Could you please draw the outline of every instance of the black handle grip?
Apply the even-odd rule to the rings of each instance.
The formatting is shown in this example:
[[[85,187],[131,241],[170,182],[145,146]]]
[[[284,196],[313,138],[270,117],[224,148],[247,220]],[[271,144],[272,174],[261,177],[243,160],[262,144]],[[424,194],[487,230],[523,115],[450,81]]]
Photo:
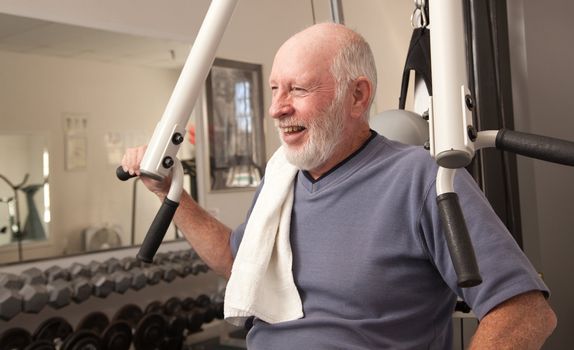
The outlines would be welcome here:
[[[124,181],[137,176],[136,174],[132,175],[128,172],[124,171],[122,167],[120,165],[116,170],[116,175],[119,180]]]
[[[175,213],[179,203],[172,201],[167,198],[165,198],[148,231],[141,246],[137,255],[138,259],[144,262],[149,263],[153,262],[153,258],[159,247],[167,231]]]
[[[495,143],[496,148],[509,151],[515,153],[529,157],[547,161],[560,164],[574,166],[574,142],[549,137],[513,131],[511,130],[501,129],[497,134]]]
[[[437,202],[441,219],[445,232],[445,236],[451,257],[457,276],[458,287],[465,288],[476,286],[482,282],[477,263],[474,251],[459,202],[457,193],[449,192],[437,196]]]

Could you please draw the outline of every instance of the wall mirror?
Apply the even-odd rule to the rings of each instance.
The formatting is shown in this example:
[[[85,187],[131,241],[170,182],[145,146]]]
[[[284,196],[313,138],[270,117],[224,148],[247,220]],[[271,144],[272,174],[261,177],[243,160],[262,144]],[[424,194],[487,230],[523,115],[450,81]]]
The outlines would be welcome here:
[[[0,249],[0,264],[74,254],[141,243],[160,203],[139,181],[121,182],[115,178],[115,172],[125,148],[147,143],[167,103],[189,50],[191,44],[115,33],[9,15],[0,14],[0,126]],[[194,174],[195,147],[187,138],[178,155],[186,165],[186,189],[191,192],[196,185]],[[173,226],[166,236],[166,240],[179,238]]]
[[[0,134],[0,164],[3,164],[0,179],[0,246],[16,246],[18,257],[22,256],[22,242],[39,242],[46,241],[49,236],[50,208],[49,181],[49,154],[45,135],[25,133],[15,134]]]

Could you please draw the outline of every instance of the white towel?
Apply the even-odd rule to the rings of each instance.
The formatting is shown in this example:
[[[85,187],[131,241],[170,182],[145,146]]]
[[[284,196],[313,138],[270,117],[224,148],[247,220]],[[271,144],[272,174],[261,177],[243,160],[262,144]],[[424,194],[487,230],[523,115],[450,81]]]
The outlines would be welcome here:
[[[286,160],[282,147],[280,147],[271,158],[267,164],[264,183],[246,226],[243,238],[233,264],[231,276],[226,287],[224,310],[225,319],[234,325],[243,325],[247,317],[254,316],[268,323],[277,323],[302,318],[303,314],[301,298],[295,285],[292,272],[292,254],[289,237],[291,215],[293,200],[293,182],[298,169]]]

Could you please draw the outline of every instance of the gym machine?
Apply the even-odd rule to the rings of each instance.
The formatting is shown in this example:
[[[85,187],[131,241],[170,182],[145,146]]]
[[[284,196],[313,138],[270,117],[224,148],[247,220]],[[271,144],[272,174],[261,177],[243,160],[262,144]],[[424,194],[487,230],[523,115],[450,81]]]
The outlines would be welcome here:
[[[506,129],[477,131],[473,125],[474,97],[470,90],[467,75],[463,2],[459,0],[432,0],[429,5],[431,53],[432,94],[430,98],[429,119],[430,153],[439,166],[436,183],[437,189],[437,201],[450,253],[458,278],[458,285],[464,288],[478,285],[482,281],[466,225],[453,183],[456,170],[469,165],[477,150],[491,147],[529,157],[566,165],[574,166],[574,143],[549,137],[523,133]]]
[[[140,170],[142,175],[160,181],[171,175],[171,185],[168,193],[148,231],[137,255],[138,259],[147,262],[152,262],[155,254],[161,243],[177,209],[183,188],[183,168],[176,155],[184,138],[186,126],[196,101],[214,60],[217,47],[231,18],[233,12],[238,0],[213,0],[206,15],[161,119],[155,129],[141,163]],[[116,172],[119,179],[126,180],[132,177],[119,166]]]
[[[453,182],[456,170],[469,164],[478,150],[493,147],[525,156],[570,166],[574,166],[574,142],[504,129],[479,131],[473,126],[474,99],[468,83],[465,48],[465,20],[462,0],[432,0],[429,9],[431,52],[432,90],[429,106],[429,145],[430,153],[440,167],[437,173],[437,201],[451,258],[457,274],[459,286],[465,288],[478,285],[482,281],[475,255]],[[213,0],[179,79],[162,117],[155,130],[141,164],[141,175],[160,180],[171,174],[172,181],[169,193],[150,228],[138,254],[138,258],[144,261],[152,261],[175,212],[182,192],[182,169],[176,155],[185,133],[184,129],[201,86],[207,75],[217,46],[238,0]],[[124,180],[131,177],[120,168],[116,170],[119,178]],[[425,0],[416,0],[415,4],[420,8],[428,5]]]

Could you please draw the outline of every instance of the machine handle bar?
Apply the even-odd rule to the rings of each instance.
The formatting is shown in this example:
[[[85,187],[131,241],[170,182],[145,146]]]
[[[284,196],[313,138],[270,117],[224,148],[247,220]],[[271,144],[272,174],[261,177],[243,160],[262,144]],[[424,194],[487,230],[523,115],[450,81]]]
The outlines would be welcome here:
[[[179,203],[171,200],[166,197],[163,202],[152,223],[137,254],[138,259],[146,263],[153,263],[153,258],[159,247],[169,227],[177,209]]]
[[[501,129],[497,134],[495,144],[496,148],[529,157],[547,161],[564,165],[574,166],[574,142],[538,135],[514,131],[505,129]]]
[[[459,202],[458,195],[453,192],[447,192],[437,196],[437,203],[443,226],[444,226],[445,236],[451,257],[457,276],[457,282],[459,287],[464,288],[472,287],[481,283],[482,279],[480,275],[474,251]]]
[[[136,174],[132,175],[128,172],[124,171],[122,167],[120,165],[116,170],[116,175],[118,179],[122,181],[126,181],[130,179],[131,178],[138,176]]]

